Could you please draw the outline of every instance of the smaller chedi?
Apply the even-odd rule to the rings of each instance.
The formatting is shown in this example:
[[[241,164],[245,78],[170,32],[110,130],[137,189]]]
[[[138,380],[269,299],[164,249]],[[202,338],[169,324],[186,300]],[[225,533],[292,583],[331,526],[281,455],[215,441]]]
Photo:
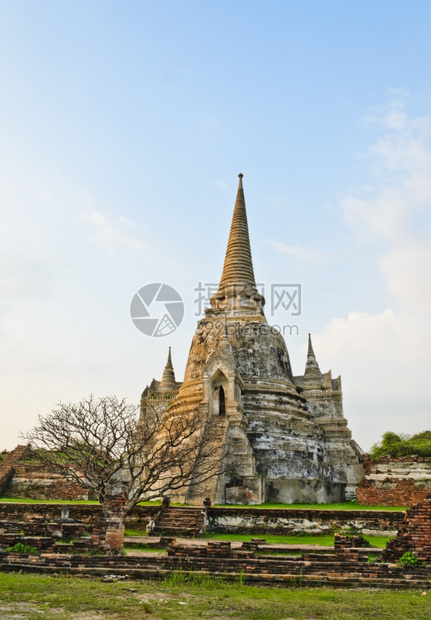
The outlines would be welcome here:
[[[252,259],[242,178],[239,174],[239,183],[224,265],[218,291],[210,300],[211,306],[199,321],[190,349],[183,382],[176,382],[170,352],[161,381],[153,380],[143,393],[141,400],[141,424],[145,423],[150,408],[180,416],[197,411],[205,423],[205,431],[212,440],[214,458],[224,461],[221,471],[203,485],[193,486],[172,499],[199,505],[206,496],[214,503],[232,503],[255,504],[266,502],[291,503],[323,503],[355,499],[357,487],[363,474],[362,451],[352,438],[343,413],[341,378],[332,379],[331,372],[321,373],[309,335],[307,360],[304,375],[293,375],[285,341],[279,331],[268,324],[264,312],[265,299],[257,290]]]

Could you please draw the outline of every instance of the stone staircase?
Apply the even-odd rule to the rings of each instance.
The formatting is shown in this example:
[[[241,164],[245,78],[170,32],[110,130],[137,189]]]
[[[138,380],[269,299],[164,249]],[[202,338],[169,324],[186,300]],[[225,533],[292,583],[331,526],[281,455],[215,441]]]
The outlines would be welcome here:
[[[30,445],[18,445],[13,451],[8,454],[4,460],[0,462],[0,495],[3,494],[6,488],[13,476],[14,472],[14,465],[28,454],[30,450]]]
[[[156,535],[171,536],[194,537],[201,534],[204,526],[204,518],[203,509],[198,508],[178,507],[170,507],[168,508],[163,508],[156,519],[154,533]]]
[[[227,424],[226,417],[214,417],[209,420],[208,425],[205,431],[205,440],[206,445],[211,445],[211,459],[216,470],[223,458],[223,452],[225,448],[225,441],[227,430]],[[187,497],[188,503],[193,504],[201,504],[206,497],[212,497],[215,495],[214,490],[217,484],[218,476],[216,475],[205,480],[201,484],[197,484],[190,487]],[[208,471],[208,463],[206,460],[201,467],[197,466],[194,479],[198,481],[200,477],[205,478]]]

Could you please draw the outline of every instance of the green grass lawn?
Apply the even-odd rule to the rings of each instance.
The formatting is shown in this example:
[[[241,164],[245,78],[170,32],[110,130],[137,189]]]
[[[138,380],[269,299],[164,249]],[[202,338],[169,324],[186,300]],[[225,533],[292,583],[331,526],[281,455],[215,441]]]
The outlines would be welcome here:
[[[167,554],[166,549],[155,548],[144,545],[139,545],[141,546],[134,547],[130,547],[124,546],[123,550],[126,554],[128,553],[132,553],[138,551],[138,552],[155,553],[162,555],[163,554]]]
[[[30,499],[14,498],[4,497],[0,497],[0,502],[9,503],[14,503],[37,504],[65,504],[69,505],[76,504],[99,504],[99,502],[94,500],[47,500]]]
[[[203,536],[202,539],[209,538],[219,540],[244,541],[249,541],[253,538],[263,538],[269,544],[288,544],[330,546],[334,545],[334,534],[324,535],[293,535],[289,536],[265,535],[257,535],[222,534],[206,532]],[[384,548],[390,537],[377,536],[363,536],[372,546]]]
[[[330,546],[334,545],[334,534],[324,535],[268,535],[264,534],[258,535],[234,534],[225,534],[209,532],[205,532],[203,536],[196,539],[205,542],[206,539],[240,541],[244,542],[249,541],[253,538],[264,538],[268,544],[290,544],[307,545]],[[384,548],[390,537],[378,536],[364,536],[372,546]],[[125,536],[147,536],[146,532],[141,530],[125,529]]]
[[[431,616],[431,592],[424,595],[418,590],[405,591],[368,589],[355,590],[351,589],[279,588],[244,586],[239,582],[227,583],[222,580],[186,574],[173,574],[165,581],[156,582],[127,580],[111,583],[104,583],[95,578],[57,577],[23,574],[0,574],[0,617],[57,620],[104,618],[112,620],[141,619],[152,620],[195,620],[199,618],[210,620],[226,620],[231,617],[240,620],[371,620],[428,620]]]
[[[126,528],[125,530],[125,534],[123,534],[127,537],[137,536],[141,537],[148,536],[147,532],[145,530],[141,530],[129,529]]]

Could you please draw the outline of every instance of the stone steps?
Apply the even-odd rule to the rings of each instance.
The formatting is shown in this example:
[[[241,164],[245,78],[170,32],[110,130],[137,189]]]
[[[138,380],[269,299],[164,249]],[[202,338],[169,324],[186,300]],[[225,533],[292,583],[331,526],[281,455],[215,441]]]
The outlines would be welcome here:
[[[162,509],[156,520],[156,525],[153,534],[170,536],[172,535],[190,537],[198,536],[203,530],[204,519],[201,509],[186,508],[178,507],[172,508]]]
[[[205,436],[204,441],[212,446],[212,452],[211,456],[215,469],[222,459],[225,443],[225,439],[227,424],[225,417],[214,417],[209,420],[208,426],[205,431]],[[217,475],[200,484],[190,488],[188,495],[188,500],[191,504],[200,502],[206,497],[212,497],[214,494],[214,490],[217,480]],[[198,481],[201,473],[199,465],[196,470],[195,477]],[[204,467],[207,468],[208,464],[206,461]]]

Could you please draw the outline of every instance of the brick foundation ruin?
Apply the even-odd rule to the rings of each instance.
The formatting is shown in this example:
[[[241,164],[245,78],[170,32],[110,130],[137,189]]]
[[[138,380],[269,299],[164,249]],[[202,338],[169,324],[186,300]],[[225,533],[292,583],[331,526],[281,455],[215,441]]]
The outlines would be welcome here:
[[[316,553],[305,552],[296,556],[286,555],[255,555],[255,549],[244,548],[232,549],[229,542],[210,543],[195,548],[172,541],[167,555],[147,553],[139,555],[78,555],[51,553],[35,555],[0,552],[0,570],[7,572],[15,571],[53,573],[63,572],[72,575],[106,575],[124,577],[152,579],[163,578],[171,571],[197,572],[203,575],[211,575],[234,581],[240,577],[242,582],[246,583],[291,585],[297,587],[314,586],[401,588],[429,588],[429,566],[407,566],[391,563],[372,563],[368,561],[369,554],[375,555],[379,550],[371,548],[338,547],[335,552]],[[260,551],[261,543],[255,546]]]
[[[399,506],[411,506],[422,501],[431,495],[431,458],[415,456],[394,458],[389,456],[384,456],[374,461],[370,459],[369,455],[364,455],[363,460],[364,472],[365,474],[356,492],[359,503],[366,505]]]
[[[34,516],[26,522],[3,521],[0,525],[4,533],[0,535],[0,571],[13,571],[55,573],[59,571],[72,574],[128,576],[138,578],[164,578],[169,571],[197,572],[235,580],[240,575],[244,583],[279,584],[298,586],[378,587],[382,588],[417,587],[428,588],[430,584],[431,566],[431,500],[408,511],[403,525],[396,540],[388,544],[387,550],[372,548],[362,536],[335,535],[334,547],[296,549],[291,556],[285,546],[266,544],[265,538],[255,538],[239,546],[228,541],[217,541],[199,544],[186,544],[169,537],[148,539],[147,546],[156,549],[167,547],[167,555],[147,553],[126,556],[118,554],[124,537],[121,514],[125,503],[124,493],[115,488],[107,498],[105,509],[98,511],[92,537],[81,537],[77,542],[63,542],[84,532],[84,524],[72,520],[64,506],[62,516],[52,523],[42,516]],[[40,551],[36,554],[7,552],[4,548],[12,546],[18,542],[35,547]],[[396,562],[406,550],[413,552],[421,563],[411,566]],[[94,555],[87,552],[102,550],[102,555]],[[63,540],[59,542],[59,530]],[[33,510],[40,507],[32,505]]]
[[[399,511],[334,510],[302,509],[271,509],[210,507],[208,528],[212,531],[222,533],[236,533],[256,535],[274,534],[287,535],[300,533],[309,534],[318,534],[338,532],[352,532],[369,535],[385,535],[389,532],[395,534],[404,521],[404,513]],[[36,513],[52,521],[59,515],[59,505],[49,504],[0,503],[0,520],[27,521]],[[150,520],[155,518],[161,510],[161,505],[150,505],[148,506],[137,506],[126,516],[126,527],[145,530]],[[97,504],[72,504],[69,510],[73,518],[86,524],[94,524],[102,508]],[[195,510],[196,518],[201,517],[202,510],[198,508],[174,507],[170,510],[179,515],[184,511]]]

